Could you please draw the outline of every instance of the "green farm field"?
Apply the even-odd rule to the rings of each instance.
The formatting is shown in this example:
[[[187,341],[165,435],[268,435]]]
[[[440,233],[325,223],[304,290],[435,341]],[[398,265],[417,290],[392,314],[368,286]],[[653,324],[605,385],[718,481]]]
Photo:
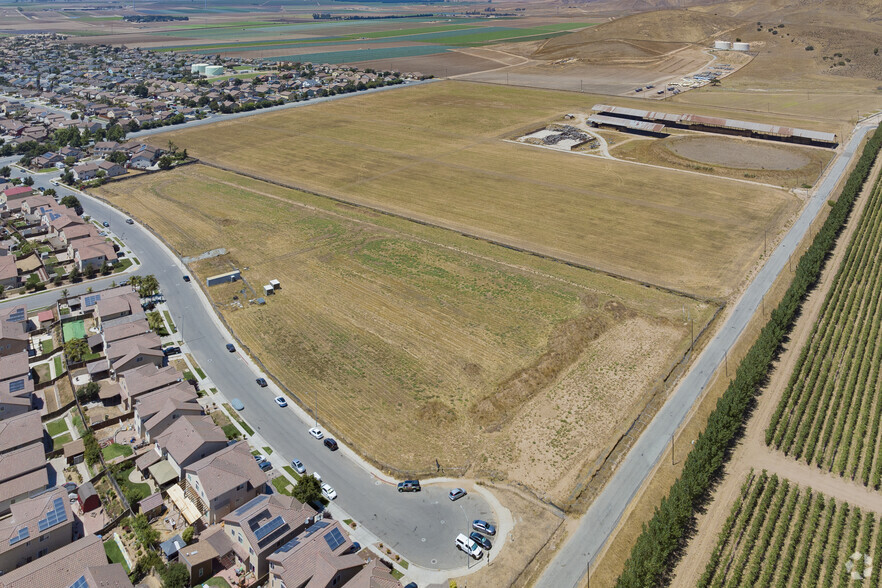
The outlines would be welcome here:
[[[244,346],[309,410],[313,394],[318,393],[323,424],[379,465],[417,473],[433,470],[436,456],[444,468],[493,465],[495,473],[564,497],[582,468],[588,467],[646,404],[648,391],[688,349],[689,330],[684,311],[695,317],[696,331],[710,320],[717,307],[674,294],[470,239],[451,231],[425,226],[201,165],[104,185],[97,193],[153,228],[182,255],[195,255],[222,246],[229,254],[195,263],[191,269],[200,278],[242,267],[244,282],[209,288],[209,294]],[[283,286],[262,306],[249,303],[273,277]],[[537,452],[545,457],[540,464],[532,463]]]
[[[695,584],[700,588],[715,586],[877,586],[882,562],[882,539],[878,513],[866,512],[807,488],[797,486],[782,478],[762,472],[749,474],[732,508],[703,574]]]
[[[171,140],[206,162],[242,173],[360,204],[665,287],[702,296],[722,298],[731,294],[762,253],[764,234],[776,235],[802,204],[787,192],[749,183],[543,150],[503,140],[540,127],[568,112],[584,112],[601,99],[595,96],[458,82],[438,82],[410,88],[342,100],[154,136],[150,141],[163,146]]]

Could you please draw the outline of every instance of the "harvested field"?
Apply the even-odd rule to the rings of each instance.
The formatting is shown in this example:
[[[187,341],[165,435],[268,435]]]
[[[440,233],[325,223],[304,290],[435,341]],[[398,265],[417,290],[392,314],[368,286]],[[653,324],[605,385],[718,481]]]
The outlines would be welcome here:
[[[495,474],[528,484],[539,492],[564,495],[572,481],[566,473],[592,463],[622,425],[646,404],[646,392],[688,348],[689,328],[683,321],[684,307],[696,318],[696,332],[717,310],[711,305],[463,237],[454,233],[367,211],[208,167],[193,165],[173,171],[105,185],[97,193],[148,223],[184,256],[226,246],[229,254],[194,263],[192,269],[201,278],[235,267],[245,268],[242,283],[213,287],[208,291],[239,338],[290,391],[318,390],[326,425],[376,463],[418,472],[433,468],[436,456],[445,468],[493,463]],[[252,289],[272,278],[280,279],[283,287],[262,306],[248,304]],[[548,460],[541,468],[530,462],[528,450],[534,441]],[[559,421],[550,440],[543,424],[549,417]],[[545,394],[551,394],[552,405],[538,412]],[[420,444],[405,442],[419,436]]]
[[[791,188],[814,184],[835,153],[831,150],[789,145],[739,138],[701,135],[690,133],[673,136],[663,139],[643,139],[630,134],[611,131],[608,135],[618,135],[616,146],[611,148],[610,153],[617,158],[686,170],[694,170],[711,175],[756,181]]]
[[[563,154],[504,142],[499,139],[545,126],[546,121],[576,110],[597,97],[454,82],[443,82],[348,99],[155,136],[149,140],[160,146],[171,140],[209,163],[430,223],[699,296],[724,297],[732,293],[762,252],[764,232],[775,235],[800,206],[796,198],[780,190],[712,178],[696,183],[692,174]]]

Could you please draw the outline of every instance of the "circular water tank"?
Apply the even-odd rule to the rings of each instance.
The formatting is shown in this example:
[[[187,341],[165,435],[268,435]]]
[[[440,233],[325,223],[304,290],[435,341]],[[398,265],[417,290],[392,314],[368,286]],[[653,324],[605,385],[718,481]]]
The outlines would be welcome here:
[[[732,42],[727,41],[718,40],[714,42],[714,49],[723,50],[730,50],[732,47]]]
[[[750,45],[749,43],[741,42],[735,42],[732,47],[733,50],[738,51],[745,51],[745,52],[750,50]]]
[[[206,76],[219,76],[223,74],[224,70],[223,66],[210,65],[205,68],[204,72]]]

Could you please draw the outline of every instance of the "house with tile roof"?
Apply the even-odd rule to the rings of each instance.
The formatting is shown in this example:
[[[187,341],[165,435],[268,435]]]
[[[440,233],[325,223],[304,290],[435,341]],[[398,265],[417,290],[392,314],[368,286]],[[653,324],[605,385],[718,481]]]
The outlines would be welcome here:
[[[73,540],[75,522],[66,491],[59,488],[21,501],[11,505],[11,516],[0,519],[0,569],[10,571],[23,566],[68,544]]]
[[[121,564],[108,564],[106,555],[101,539],[93,534],[62,547],[15,570],[5,571],[0,577],[0,588],[31,588],[37,586],[41,588],[69,588],[77,584],[77,588],[132,588],[132,584],[129,580]]]
[[[237,442],[184,468],[183,488],[186,495],[197,507],[208,525],[218,523],[226,515],[264,492],[266,487],[267,476],[254,459],[246,442]]]
[[[179,418],[162,433],[153,438],[155,451],[162,458],[166,459],[180,479],[184,467],[188,466],[222,449],[227,446],[227,439],[224,433],[213,421],[210,416],[200,416],[186,415]]]
[[[135,427],[137,432],[149,443],[153,437],[161,434],[175,421],[179,418],[186,415],[199,416],[203,414],[203,410],[198,401],[198,397],[193,387],[187,383],[181,382],[172,386],[161,389],[142,396],[136,401],[134,415]]]
[[[351,553],[352,543],[339,521],[319,520],[310,525],[290,541],[282,545],[268,557],[269,584],[270,588],[313,586],[317,587],[344,586],[364,568],[366,562],[360,557]]]
[[[184,380],[182,373],[172,366],[160,368],[151,363],[140,367],[117,374],[122,389],[121,398],[127,410],[131,410],[140,396]]]
[[[42,442],[37,442],[0,454],[0,515],[9,512],[11,506],[20,501],[26,499],[33,493],[46,489],[49,483],[47,464],[45,457],[45,452]]]
[[[149,332],[134,337],[118,340],[107,345],[105,352],[107,359],[110,363],[110,367],[113,374],[119,374],[150,363],[160,368],[166,360],[161,348],[160,336],[155,333]]]

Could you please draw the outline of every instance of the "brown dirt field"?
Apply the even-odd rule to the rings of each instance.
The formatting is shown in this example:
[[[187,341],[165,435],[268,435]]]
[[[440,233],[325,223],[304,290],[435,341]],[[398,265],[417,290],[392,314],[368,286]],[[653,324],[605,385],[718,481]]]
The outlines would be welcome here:
[[[835,251],[825,266],[819,286],[813,290],[804,304],[798,320],[775,367],[768,384],[759,395],[756,409],[748,422],[743,439],[724,469],[723,481],[714,492],[713,500],[705,513],[699,515],[695,534],[675,571],[673,586],[694,585],[704,568],[717,539],[718,530],[726,519],[746,474],[751,468],[776,473],[801,486],[806,486],[854,506],[880,513],[882,509],[878,493],[862,485],[797,461],[767,447],[764,440],[765,430],[787,384],[802,348],[823,308],[823,303],[847,248],[875,182],[869,180],[860,197],[845,229],[838,239]],[[871,178],[876,178],[882,169],[882,157],[877,162]]]
[[[494,545],[491,564],[472,574],[456,580],[459,586],[475,588],[494,588],[502,586],[517,587],[525,587],[531,585],[525,581],[523,572],[562,526],[564,519],[547,506],[533,499],[501,486],[489,485],[494,494],[506,508],[511,511],[514,521],[514,533],[509,536],[510,542],[497,558],[498,545]]]
[[[574,482],[569,473],[597,460],[599,450],[611,444],[628,417],[623,408],[638,409],[653,384],[688,347],[689,330],[682,322],[684,303],[703,326],[716,310],[713,306],[420,225],[199,165],[105,185],[97,192],[156,230],[184,257],[226,246],[228,255],[194,263],[191,270],[201,278],[234,267],[243,268],[244,283],[213,287],[208,292],[246,351],[255,355],[295,398],[305,390],[320,392],[324,424],[381,467],[423,473],[438,458],[446,469],[475,464],[480,473],[516,438],[545,443],[534,398],[548,390],[567,425],[558,430],[547,449],[558,472],[524,475],[525,458],[492,465],[494,478],[521,482],[533,492],[560,499]],[[256,294],[239,290],[258,287],[276,277],[284,285],[263,307],[247,303]],[[589,416],[604,413],[611,404],[619,408],[619,420],[606,418],[592,423]],[[581,391],[595,378],[598,387],[582,398]],[[420,445],[403,445],[400,440],[420,437]],[[237,294],[245,308],[232,302]]]
[[[606,271],[701,296],[724,297],[731,293],[760,254],[764,231],[776,233],[801,205],[796,198],[780,190],[708,177],[698,187],[692,174],[548,151],[499,140],[521,130],[536,128],[589,101],[579,95],[454,82],[440,82],[375,95],[357,96],[312,106],[156,135],[149,140],[163,146],[171,139],[208,163],[352,202],[366,205]]]
[[[364,68],[370,68],[384,70],[390,67],[396,71],[417,72],[434,75],[438,77],[456,76],[490,69],[500,66],[496,62],[462,51],[448,51],[440,54],[412,57],[406,57],[358,62],[357,65]]]
[[[788,145],[756,140],[691,133],[660,139],[635,138],[631,134],[611,132],[620,136],[618,145],[610,149],[611,154],[618,158],[680,169],[695,170],[712,175],[760,182],[792,188],[804,185],[814,185],[820,174],[835,154],[833,150]]]

